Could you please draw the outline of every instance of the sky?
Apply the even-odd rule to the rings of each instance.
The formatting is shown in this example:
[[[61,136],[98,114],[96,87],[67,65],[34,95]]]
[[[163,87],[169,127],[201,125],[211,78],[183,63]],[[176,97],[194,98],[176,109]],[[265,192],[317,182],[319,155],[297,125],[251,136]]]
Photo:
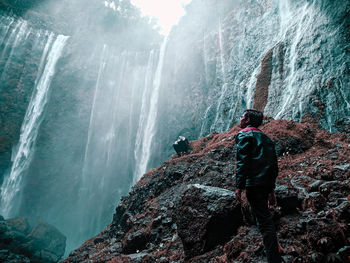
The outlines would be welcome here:
[[[140,8],[143,14],[151,17],[155,17],[158,21],[161,28],[161,33],[165,35],[169,33],[172,26],[178,23],[179,19],[185,14],[184,6],[192,0],[131,0],[131,3]]]

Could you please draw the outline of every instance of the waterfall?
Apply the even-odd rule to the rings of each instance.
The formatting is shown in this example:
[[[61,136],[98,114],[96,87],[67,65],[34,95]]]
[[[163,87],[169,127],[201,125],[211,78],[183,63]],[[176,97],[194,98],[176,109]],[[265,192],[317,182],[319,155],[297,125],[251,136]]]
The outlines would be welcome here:
[[[279,1],[278,2],[278,7],[280,19],[281,23],[280,21],[281,27],[280,25],[280,30],[279,34],[283,34],[287,33],[282,30],[289,26],[288,25],[292,16],[291,8],[290,5],[289,0],[281,0]]]
[[[223,39],[222,30],[222,26],[221,17],[219,20],[219,26],[218,33],[219,39],[220,55],[220,59],[222,75],[222,80],[225,85],[226,82],[226,71],[224,57],[224,50]]]
[[[136,177],[134,177],[134,182],[140,179],[142,175],[146,172],[149,161],[150,160],[151,152],[152,141],[155,134],[155,128],[157,118],[158,104],[159,95],[161,82],[162,73],[164,58],[168,37],[165,38],[160,49],[158,64],[156,70],[152,87],[152,92],[150,97],[149,108],[148,114],[144,121],[145,123],[145,127],[143,131],[142,142],[142,146],[140,150],[140,160],[137,166],[138,166],[137,170]],[[139,126],[139,129],[142,129],[142,126]]]
[[[224,48],[223,44],[222,27],[222,23],[220,18],[219,20],[219,28],[218,33],[219,39],[220,55],[220,59],[222,75],[222,81],[223,83],[221,89],[220,96],[217,103],[216,114],[215,118],[210,130],[213,131],[223,131],[223,126],[225,121],[223,120],[222,111],[223,111],[222,107],[224,100],[228,87],[228,85],[226,77],[226,71],[224,57]]]
[[[14,41],[11,45],[11,47],[9,53],[8,58],[3,69],[5,72],[11,59],[14,53],[14,52],[21,41],[26,39],[30,33],[30,28],[28,31],[28,23],[25,21],[19,21],[18,24],[18,32],[12,31],[17,34],[16,35]],[[6,43],[9,44],[9,42]],[[5,50],[6,52],[6,49]]]
[[[80,221],[86,224],[79,224],[78,242],[84,239],[87,228],[92,232],[96,232],[96,220],[100,215],[100,213],[95,213],[93,217],[92,214],[89,218],[88,215],[91,212],[88,208],[90,199],[95,187],[100,188],[100,182],[94,180],[94,175],[91,171],[93,168],[94,151],[95,129],[96,123],[99,119],[99,99],[103,93],[103,75],[107,66],[109,54],[107,45],[105,43],[102,50],[96,82],[94,89],[93,98],[90,115],[87,138],[82,169],[80,185],[77,206],[78,214]],[[94,206],[93,209],[98,209],[102,207],[102,205],[98,208]],[[99,157],[103,160],[103,155]],[[102,175],[102,181],[104,178]],[[95,191],[99,191],[96,188]]]
[[[12,17],[5,16],[1,16],[0,19],[1,19],[0,22],[1,25],[5,25],[1,28],[0,41],[0,45],[2,45],[3,44],[6,37],[11,26],[15,21],[16,20]]]
[[[293,18],[293,22],[292,26],[295,27],[295,34],[290,47],[289,56],[289,70],[288,75],[285,81],[286,90],[283,95],[282,98],[280,110],[276,115],[275,118],[280,118],[288,111],[290,111],[290,106],[292,102],[300,104],[301,100],[308,94],[309,89],[304,88],[304,91],[295,86],[297,81],[298,76],[297,71],[297,60],[299,56],[297,47],[302,38],[308,29],[307,25],[311,23],[312,17],[310,13],[309,3],[306,3],[303,7],[298,10]],[[281,19],[283,21],[291,21],[291,16],[289,12],[283,11],[282,8]],[[288,27],[281,29],[285,32],[284,37],[286,37],[287,31],[291,28],[288,26],[288,22],[284,22],[280,24]],[[293,117],[298,109],[291,112]],[[300,116],[302,115],[302,112],[299,112]],[[289,1],[285,0],[287,4]],[[284,14],[287,17],[283,17]]]
[[[246,98],[246,108],[248,109],[252,108],[253,104],[253,91],[256,84],[257,79],[257,75],[258,75],[260,68],[261,70],[260,64],[259,66],[255,68],[255,69],[250,77],[250,78],[247,85],[248,85],[247,89]]]
[[[119,88],[124,86],[125,77],[125,74],[129,65],[129,56],[128,52],[124,52],[121,54],[120,61],[121,68],[119,71],[119,75],[118,79],[119,79],[117,86],[113,90],[112,97],[112,101],[113,105],[119,105],[121,100],[121,88]],[[106,165],[108,166],[110,165],[110,161],[114,151],[115,141],[117,134],[116,136],[116,131],[118,128],[118,117],[119,107],[113,107],[112,114],[112,125],[110,126],[108,134],[109,134],[109,138],[107,148],[107,156]]]
[[[209,114],[210,111],[212,107],[212,105],[209,105],[206,110],[204,114],[202,120],[203,118],[203,120],[200,133],[199,136],[200,137],[202,137],[206,135],[206,129],[208,124]]]
[[[131,84],[132,89],[131,94],[131,102],[129,106],[129,110],[130,114],[128,121],[128,126],[127,147],[127,152],[132,154],[128,154],[127,163],[130,164],[134,159],[135,161],[135,151],[134,147],[136,144],[136,138],[134,143],[133,144],[134,140],[132,136],[134,135],[133,131],[135,130],[135,124],[138,114],[135,109],[137,107],[137,103],[135,103],[138,97],[137,91],[138,87],[138,80],[137,82],[138,77],[142,75],[142,71],[143,70],[139,69],[133,72],[132,80],[132,86]],[[135,57],[135,61],[138,61],[140,55],[136,54]],[[147,64],[146,71],[146,75],[148,66]],[[133,166],[134,170],[135,172],[135,166],[134,168]]]
[[[25,115],[21,130],[20,138],[13,156],[14,156],[12,166],[9,175],[5,177],[4,181],[1,187],[1,211],[4,216],[8,217],[14,214],[16,206],[20,201],[20,192],[24,175],[31,161],[38,132],[42,119],[44,108],[48,99],[48,93],[51,81],[55,71],[55,67],[67,40],[67,37],[59,34],[53,43],[54,34],[51,34],[48,39],[43,53],[39,70],[43,74],[39,74],[35,82],[35,86],[33,92],[32,97]]]
[[[79,190],[77,201],[72,204],[75,210],[75,216],[69,219],[74,226],[75,220],[80,220],[78,231],[71,235],[68,246],[70,250],[103,229],[110,221],[119,198],[129,190],[132,184],[135,164],[134,148],[136,139],[136,124],[142,114],[138,102],[144,90],[144,77],[153,73],[153,66],[146,66],[144,61],[148,58],[143,52],[133,52],[126,50],[121,51],[110,46],[96,47],[99,51],[97,56],[98,61],[95,84],[91,92],[91,106],[87,130],[87,137],[85,141],[85,150],[82,162],[82,167],[77,185]],[[152,53],[149,64],[153,64],[153,51]]]
[[[148,114],[149,104],[150,103],[149,99],[149,95],[151,87],[153,74],[154,55],[154,51],[151,49],[147,65],[146,75],[145,76],[144,87],[142,95],[142,100],[138,128],[136,138],[134,151],[135,161],[135,172],[134,181],[136,182],[137,178],[140,178],[144,173],[143,169],[141,165],[142,155],[142,149],[143,135]]]
[[[205,34],[203,34],[203,59],[205,74],[205,79],[207,83],[209,82],[209,78],[208,59],[207,48]],[[203,120],[202,122],[201,129],[199,135],[199,137],[202,137],[206,135],[208,123],[209,122],[208,115],[210,110],[212,106],[212,104],[210,104],[206,109],[201,119]]]
[[[8,20],[5,22],[9,23],[4,27],[5,35],[2,41],[4,44],[4,48],[3,48],[1,53],[0,54],[0,62],[3,62],[4,64],[0,70],[0,80],[2,80],[4,74],[8,69],[9,64],[12,60],[14,53],[22,53],[24,49],[18,48],[20,43],[28,37],[28,33],[30,33],[30,30],[26,30],[28,29],[28,25],[27,21],[21,20],[17,21],[14,27],[11,31],[11,26],[14,22],[12,20]]]
[[[105,45],[104,44],[103,48],[100,64],[94,93],[92,106],[90,116],[88,132],[87,140],[85,148],[84,161],[83,161],[82,182],[82,186],[80,190],[80,191],[84,191],[87,187],[87,178],[86,173],[88,162],[88,156],[90,145],[92,133],[93,130],[92,127],[96,113],[95,112],[96,103],[98,92],[100,85],[102,73],[106,65],[106,52],[107,46]]]

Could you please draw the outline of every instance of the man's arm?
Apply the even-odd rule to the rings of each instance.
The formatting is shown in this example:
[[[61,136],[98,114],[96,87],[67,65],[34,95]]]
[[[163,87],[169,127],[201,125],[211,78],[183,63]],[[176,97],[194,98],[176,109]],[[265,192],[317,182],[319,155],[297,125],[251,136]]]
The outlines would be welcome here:
[[[245,189],[246,182],[246,178],[249,172],[250,166],[252,144],[254,143],[254,138],[249,136],[246,136],[242,134],[238,134],[236,138],[237,148],[237,152],[236,159],[237,157],[236,168],[236,188],[239,189]]]

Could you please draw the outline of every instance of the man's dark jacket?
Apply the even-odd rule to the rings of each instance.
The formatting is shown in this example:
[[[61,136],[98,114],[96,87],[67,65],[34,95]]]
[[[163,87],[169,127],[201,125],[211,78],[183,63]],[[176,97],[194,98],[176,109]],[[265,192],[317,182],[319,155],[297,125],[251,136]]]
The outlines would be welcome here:
[[[247,187],[254,187],[259,186],[273,190],[275,186],[275,181],[278,174],[278,166],[275,145],[271,139],[257,128],[251,127],[247,127],[239,132],[236,137],[237,149],[236,178],[236,187],[239,189],[244,189]]]

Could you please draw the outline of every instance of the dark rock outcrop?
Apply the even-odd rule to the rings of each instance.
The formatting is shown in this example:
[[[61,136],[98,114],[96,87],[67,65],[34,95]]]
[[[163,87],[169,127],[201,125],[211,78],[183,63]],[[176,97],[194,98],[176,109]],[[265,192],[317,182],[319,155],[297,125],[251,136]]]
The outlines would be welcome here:
[[[190,143],[193,150],[190,154],[179,157],[175,155],[168,161],[144,175],[123,199],[117,208],[112,223],[97,236],[85,242],[81,247],[74,251],[62,262],[189,262],[193,263],[218,262],[264,262],[265,259],[261,236],[250,213],[249,206],[244,196],[241,206],[235,199],[233,182],[235,178],[234,174],[235,154],[234,136],[240,130],[237,126],[222,134],[213,134]],[[349,179],[350,171],[346,170],[339,173],[337,167],[347,162],[350,151],[350,143],[349,134],[332,134],[322,129],[310,119],[304,123],[295,123],[290,121],[266,119],[266,123],[260,128],[281,145],[285,145],[292,148],[279,156],[280,174],[278,178],[276,190],[278,205],[273,212],[278,231],[279,240],[285,251],[283,257],[286,262],[346,262],[349,258],[350,229],[348,223],[350,219],[349,207],[350,193]],[[290,141],[298,137],[304,146],[295,150]],[[337,159],[330,158],[334,152],[337,148]]]
[[[54,227],[41,220],[39,220],[34,228],[31,228],[26,218],[20,217],[22,218],[17,218],[0,221],[0,261],[3,262],[13,263],[18,262],[58,262],[64,254],[66,243],[66,237],[62,234]]]
[[[174,215],[176,223],[178,227],[178,232],[183,244],[186,258],[191,258],[195,256],[200,255],[212,250],[218,245],[223,245],[235,234],[239,226],[243,225],[243,216],[241,212],[241,207],[233,192],[220,188],[196,184],[189,185],[189,189],[185,191],[177,208]]]

